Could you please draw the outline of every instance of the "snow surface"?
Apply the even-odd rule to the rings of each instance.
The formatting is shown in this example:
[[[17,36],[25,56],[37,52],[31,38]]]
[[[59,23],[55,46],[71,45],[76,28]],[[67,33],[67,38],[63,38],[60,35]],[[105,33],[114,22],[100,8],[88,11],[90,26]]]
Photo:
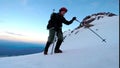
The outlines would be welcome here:
[[[90,28],[99,34],[99,35],[105,39],[106,39],[107,42],[101,42],[103,41],[88,29],[83,27],[79,29],[74,30],[71,34],[71,32],[70,30],[65,32],[65,34],[66,38],[65,38],[63,43],[62,44],[61,48],[63,51],[63,53],[59,54],[47,55],[43,55],[43,53],[39,53],[35,54],[20,56],[8,57],[0,58],[0,68],[119,68],[119,16],[115,16],[111,17],[105,17],[98,20],[93,21],[92,24],[94,24],[94,26]],[[49,51],[50,53],[50,48]]]

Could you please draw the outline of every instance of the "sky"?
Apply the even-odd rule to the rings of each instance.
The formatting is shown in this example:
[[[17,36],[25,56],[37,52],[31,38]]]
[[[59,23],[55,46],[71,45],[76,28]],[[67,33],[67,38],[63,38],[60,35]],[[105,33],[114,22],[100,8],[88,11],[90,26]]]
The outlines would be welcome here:
[[[49,32],[46,28],[46,27],[48,23],[49,18],[50,20],[50,16],[53,11],[54,8],[57,13],[61,7],[66,7],[68,10],[64,17],[68,20],[71,20],[72,18],[72,17],[76,16],[79,21],[83,21],[82,20],[85,16],[90,15],[94,13],[103,12],[111,12],[116,14],[119,15],[119,0],[75,0],[77,1],[73,0],[0,0],[0,39],[14,40],[19,41],[36,42],[41,43],[45,43],[47,41]],[[77,27],[79,24],[79,23],[75,21],[70,25],[63,25],[63,32],[69,29],[71,29],[71,30]]]

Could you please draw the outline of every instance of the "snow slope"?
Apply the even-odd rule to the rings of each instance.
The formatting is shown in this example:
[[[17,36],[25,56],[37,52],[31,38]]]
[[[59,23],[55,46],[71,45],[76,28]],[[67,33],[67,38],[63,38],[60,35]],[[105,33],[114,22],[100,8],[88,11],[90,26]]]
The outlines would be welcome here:
[[[0,58],[0,68],[118,68],[119,66],[119,16],[108,17],[106,15],[105,17],[98,20],[93,21],[92,24],[96,25],[90,28],[92,29],[96,32],[101,36],[106,39],[107,42],[105,43],[93,33],[89,30],[88,29],[83,27],[83,28],[78,29],[74,30],[71,34],[70,30],[66,32],[65,33],[66,38],[65,38],[63,43],[62,44],[61,49],[62,49],[64,53],[60,54],[47,55],[47,56],[42,54],[44,53],[39,53],[35,54],[22,56],[8,57]],[[50,53],[50,50],[49,51]]]

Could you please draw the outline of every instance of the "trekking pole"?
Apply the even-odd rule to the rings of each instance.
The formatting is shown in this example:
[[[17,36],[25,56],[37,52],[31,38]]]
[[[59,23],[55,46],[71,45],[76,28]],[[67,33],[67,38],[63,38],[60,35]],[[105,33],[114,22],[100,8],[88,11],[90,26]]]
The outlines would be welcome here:
[[[106,42],[106,39],[104,39],[98,34],[90,28],[88,28],[88,29],[98,36],[102,41],[103,42],[107,43]]]
[[[55,11],[55,9],[53,9],[53,14]]]
[[[56,38],[56,31],[55,34],[53,44],[51,52],[51,56],[53,53],[55,44]],[[53,9],[53,14],[55,11],[55,9]]]
[[[52,13],[55,13],[55,9],[54,8]]]
[[[82,23],[80,21],[76,19],[77,22]]]
[[[106,42],[106,39],[104,39],[98,34],[89,27],[88,29],[98,36],[102,41],[103,42],[107,43]],[[80,21],[76,19],[76,21],[80,23]]]
[[[56,31],[55,34],[53,44],[51,52],[51,56],[53,53],[55,44],[56,38]]]

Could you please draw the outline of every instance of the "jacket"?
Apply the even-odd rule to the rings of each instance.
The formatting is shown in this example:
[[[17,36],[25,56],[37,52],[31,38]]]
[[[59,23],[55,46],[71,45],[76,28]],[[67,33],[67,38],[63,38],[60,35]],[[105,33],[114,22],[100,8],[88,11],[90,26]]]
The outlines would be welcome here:
[[[61,13],[52,13],[50,17],[50,20],[48,22],[47,29],[49,29],[53,27],[54,29],[58,29],[62,28],[62,23],[66,24],[67,25],[71,24],[73,21],[73,19],[69,21],[68,21],[61,15],[59,14]]]

